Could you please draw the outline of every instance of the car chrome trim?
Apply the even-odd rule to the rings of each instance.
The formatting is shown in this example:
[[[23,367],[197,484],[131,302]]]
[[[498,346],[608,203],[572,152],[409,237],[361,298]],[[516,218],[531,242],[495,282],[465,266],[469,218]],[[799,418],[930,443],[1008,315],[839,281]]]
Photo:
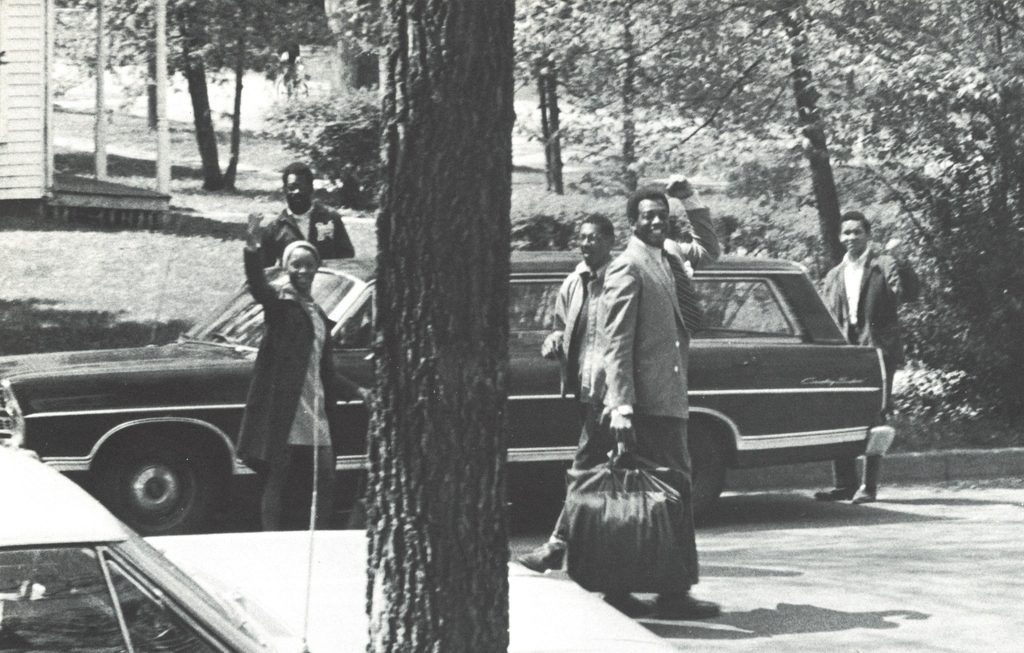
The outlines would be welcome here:
[[[511,463],[544,462],[551,461],[570,461],[574,458],[577,446],[564,446],[562,447],[540,447],[518,448],[510,448],[508,451],[507,461]]]
[[[70,472],[85,472],[89,471],[91,464],[91,455],[84,457],[43,457],[42,460],[46,464],[63,473]]]
[[[879,391],[883,389],[877,386],[869,387],[846,387],[821,386],[806,388],[785,388],[763,389],[758,388],[746,389],[712,390],[704,390],[690,391],[689,396],[712,396],[735,395],[748,395],[801,394],[842,393],[867,393]]]
[[[191,405],[169,406],[139,407],[100,409],[87,409],[71,411],[43,411],[24,416],[27,419],[70,417],[90,415],[100,415],[122,413],[130,414],[139,413],[157,413],[214,410],[241,410],[245,409],[245,404],[211,404],[209,405]],[[335,403],[340,406],[362,405],[364,400],[343,400]],[[187,421],[194,418],[165,417],[164,419]]]
[[[883,353],[882,348],[876,348],[876,353],[879,361],[882,383],[882,393],[880,411],[881,415],[885,413],[887,408],[887,398],[891,397],[892,388],[888,388],[888,372]]]
[[[869,426],[861,426],[842,429],[772,434],[752,436],[744,436],[737,444],[737,451],[752,451],[798,447],[817,446],[866,440]]]
[[[147,424],[160,423],[183,423],[202,428],[218,436],[226,447],[229,453],[233,458],[235,449],[231,440],[223,430],[216,426],[205,421],[191,418],[167,417],[155,417],[120,423],[108,431],[96,441],[88,457],[90,461],[94,459],[99,450],[110,438],[118,433],[127,429]]]
[[[368,469],[369,464],[368,459],[368,455],[342,455],[336,457],[336,465],[335,469],[338,471],[358,471]]]
[[[718,420],[727,426],[730,430],[737,449],[739,449],[739,443],[742,437],[738,426],[732,419],[723,413],[713,409],[702,407],[692,407],[688,410],[690,414],[697,413],[707,415]]]
[[[43,411],[34,413],[30,415],[26,415],[26,419],[46,417],[67,417],[87,415],[98,415],[120,413],[174,412],[179,411],[216,410],[243,409],[245,404],[211,404],[209,405],[193,405],[113,408],[105,409],[88,409],[69,411]],[[186,420],[192,418],[166,418]]]
[[[24,419],[52,418],[123,413],[129,414],[133,413],[168,412],[215,410],[244,410],[245,404],[211,404],[209,405],[194,405],[89,409],[70,411],[44,411],[25,415]],[[883,386],[853,387],[769,388],[728,389],[706,390],[691,390],[689,396],[711,396],[775,394],[862,393],[883,391],[884,381]],[[511,401],[538,400],[558,400],[565,399],[562,394],[547,394],[515,395],[507,397]],[[365,404],[360,398],[356,400],[343,400],[335,403],[340,406],[357,406]],[[193,418],[168,417],[163,419],[186,421]]]
[[[576,446],[566,446],[564,447],[547,447],[513,448],[508,450],[508,462],[513,463],[544,462],[555,461],[570,461],[575,457]],[[366,469],[368,465],[368,459],[366,455],[345,455],[336,457],[336,471],[357,471]]]

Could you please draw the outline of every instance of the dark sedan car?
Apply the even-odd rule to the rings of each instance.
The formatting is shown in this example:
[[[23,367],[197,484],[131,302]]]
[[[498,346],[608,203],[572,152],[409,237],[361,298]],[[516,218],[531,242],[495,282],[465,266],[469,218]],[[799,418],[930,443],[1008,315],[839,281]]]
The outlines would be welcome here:
[[[261,308],[243,289],[228,304],[170,345],[153,347],[0,357],[3,398],[0,408],[0,440],[37,451],[46,462],[65,472],[81,474],[111,511],[146,535],[199,530],[226,493],[234,475],[250,472],[236,459],[234,445],[262,326]],[[694,462],[694,495],[697,512],[707,511],[723,489],[726,469],[808,461],[862,453],[870,429],[879,421],[885,371],[875,349],[847,345],[802,268],[789,262],[725,256],[720,261],[695,273],[706,315],[705,328],[693,338],[690,366],[690,444]],[[529,470],[564,468],[572,458],[579,432],[578,415],[571,401],[560,396],[558,363],[540,357],[541,342],[553,328],[554,302],[561,282],[579,260],[575,253],[513,253],[510,284],[509,409],[511,480]],[[330,261],[319,273],[312,292],[336,325],[333,335],[336,370],[361,384],[372,385],[373,260]],[[365,464],[367,412],[357,396],[341,401],[344,418],[336,466],[351,500]]]

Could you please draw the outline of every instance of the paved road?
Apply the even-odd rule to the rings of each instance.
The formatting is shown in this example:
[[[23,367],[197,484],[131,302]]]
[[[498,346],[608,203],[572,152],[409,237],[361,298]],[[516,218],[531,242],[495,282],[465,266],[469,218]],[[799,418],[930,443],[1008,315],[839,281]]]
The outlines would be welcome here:
[[[878,651],[1019,652],[1024,647],[1024,481],[1018,480],[927,486],[884,487],[879,503],[860,506],[815,503],[807,491],[733,494],[723,497],[716,520],[697,531],[703,578],[694,595],[722,603],[723,616],[707,622],[640,619],[643,624],[684,651]],[[544,539],[540,534],[514,537],[513,553],[524,550]]]

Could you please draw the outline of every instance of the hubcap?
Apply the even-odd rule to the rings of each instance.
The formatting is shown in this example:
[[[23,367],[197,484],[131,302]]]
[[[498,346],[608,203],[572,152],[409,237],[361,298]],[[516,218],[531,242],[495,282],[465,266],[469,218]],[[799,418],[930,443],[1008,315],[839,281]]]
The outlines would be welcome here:
[[[176,473],[170,468],[164,465],[152,464],[141,469],[134,479],[131,485],[132,500],[140,509],[150,512],[162,512],[174,507],[179,500],[181,492],[181,483]]]

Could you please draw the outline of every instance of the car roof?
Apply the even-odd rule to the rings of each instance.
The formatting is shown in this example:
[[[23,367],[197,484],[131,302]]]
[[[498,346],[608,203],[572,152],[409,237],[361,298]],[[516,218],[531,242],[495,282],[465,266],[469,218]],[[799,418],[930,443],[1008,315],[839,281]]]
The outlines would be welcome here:
[[[19,546],[43,546],[47,545],[121,541],[127,538],[126,528],[97,501],[72,481],[39,460],[30,452],[0,445],[0,547]]]
[[[511,268],[514,273],[527,274],[569,274],[581,260],[579,252],[559,250],[531,251],[515,250],[511,256]],[[725,273],[748,274],[752,273],[769,274],[803,274],[804,268],[798,264],[787,260],[769,258],[729,255],[725,255],[709,265],[700,268],[700,272],[721,274]],[[376,269],[377,258],[327,259],[322,266],[326,270],[345,273],[364,280],[374,279]]]

